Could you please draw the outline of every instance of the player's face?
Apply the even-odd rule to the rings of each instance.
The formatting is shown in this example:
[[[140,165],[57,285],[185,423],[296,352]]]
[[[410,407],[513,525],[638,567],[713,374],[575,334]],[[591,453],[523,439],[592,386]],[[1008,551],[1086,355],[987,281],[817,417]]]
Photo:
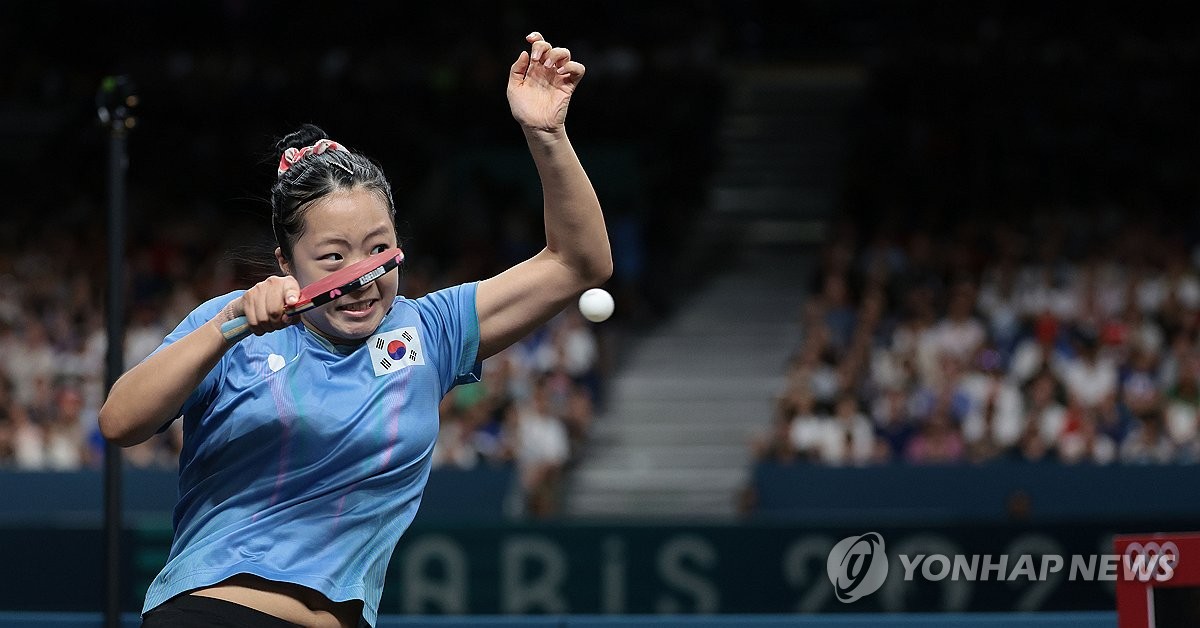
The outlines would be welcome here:
[[[378,194],[359,188],[336,191],[315,203],[305,211],[303,233],[294,244],[291,265],[281,261],[285,271],[293,274],[301,286],[307,285],[341,268],[348,266],[384,250],[398,246],[387,203]],[[310,310],[302,315],[304,322],[321,334],[333,340],[361,339],[373,334],[391,306],[398,289],[398,272],[388,272],[379,279],[326,305]]]

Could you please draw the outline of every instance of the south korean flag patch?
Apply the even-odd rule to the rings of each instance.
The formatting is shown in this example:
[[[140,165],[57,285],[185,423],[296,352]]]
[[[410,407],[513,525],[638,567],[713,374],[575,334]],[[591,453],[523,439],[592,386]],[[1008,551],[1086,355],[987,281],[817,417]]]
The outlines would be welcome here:
[[[372,336],[368,341],[369,349],[375,376],[380,376],[391,373],[412,365],[424,365],[425,361],[421,342],[415,327],[405,327]]]

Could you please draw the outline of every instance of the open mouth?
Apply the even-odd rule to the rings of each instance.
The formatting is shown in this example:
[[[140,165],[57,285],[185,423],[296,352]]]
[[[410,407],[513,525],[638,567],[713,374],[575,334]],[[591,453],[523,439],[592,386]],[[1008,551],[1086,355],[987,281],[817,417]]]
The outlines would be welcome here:
[[[339,304],[336,309],[340,312],[352,317],[364,317],[370,314],[379,299],[362,299],[364,300],[351,301]]]

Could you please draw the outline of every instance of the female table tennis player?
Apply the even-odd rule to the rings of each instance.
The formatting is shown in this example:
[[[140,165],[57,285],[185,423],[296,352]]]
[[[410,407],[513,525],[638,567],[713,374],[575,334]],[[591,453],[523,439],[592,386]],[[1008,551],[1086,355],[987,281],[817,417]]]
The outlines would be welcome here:
[[[116,381],[98,418],[105,438],[124,447],[140,443],[181,415],[185,434],[180,460],[180,495],[174,516],[175,535],[168,562],[149,588],[143,611],[143,626],[355,626],[376,624],[385,571],[394,546],[415,515],[430,468],[430,456],[438,428],[438,402],[453,385],[478,378],[480,363],[548,320],[584,289],[604,283],[613,263],[599,201],[564,131],[568,103],[585,70],[565,48],[552,46],[534,32],[510,70],[507,93],[511,111],[525,135],[543,185],[546,247],[535,256],[491,278],[442,290],[414,300],[397,297],[397,273],[392,272],[342,298],[299,315],[299,323],[283,313],[306,284],[398,244],[390,185],[376,164],[308,126],[285,138],[272,200],[277,260],[283,275],[203,303],[170,334],[156,352]],[[234,343],[223,338],[220,325],[244,314],[252,334]]]

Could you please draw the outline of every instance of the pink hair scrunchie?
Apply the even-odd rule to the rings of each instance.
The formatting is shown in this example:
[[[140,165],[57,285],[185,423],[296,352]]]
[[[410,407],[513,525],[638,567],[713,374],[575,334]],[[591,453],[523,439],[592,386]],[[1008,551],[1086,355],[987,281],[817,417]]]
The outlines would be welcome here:
[[[285,172],[293,165],[303,158],[309,155],[319,155],[329,150],[349,152],[348,150],[336,142],[328,139],[321,139],[311,146],[297,149],[293,147],[285,150],[280,160],[276,176],[280,176]]]

